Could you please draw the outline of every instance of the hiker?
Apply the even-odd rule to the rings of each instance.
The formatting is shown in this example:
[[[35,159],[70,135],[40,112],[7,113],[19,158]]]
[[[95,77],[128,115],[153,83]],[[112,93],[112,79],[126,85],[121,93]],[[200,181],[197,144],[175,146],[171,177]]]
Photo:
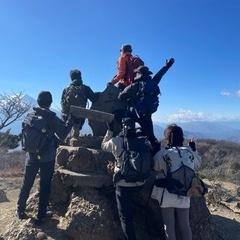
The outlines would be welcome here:
[[[131,107],[135,106],[139,100],[141,96],[140,91],[141,85],[145,82],[151,80],[151,79],[156,82],[156,85],[158,85],[161,80],[163,76],[173,64],[174,62],[174,58],[172,58],[168,61],[166,61],[166,65],[159,70],[152,79],[151,76],[153,73],[149,70],[149,68],[145,66],[141,66],[135,70],[137,74],[132,84],[127,87],[122,91],[120,92],[118,97],[120,100],[124,100],[128,102],[128,107],[126,115],[131,118],[140,125],[142,129],[147,135],[153,147],[153,154],[160,149],[160,144],[157,140],[154,134],[153,127],[152,117],[152,113],[147,113],[140,116],[135,112],[137,111],[131,111]],[[155,86],[156,89],[151,89],[156,92],[154,94],[158,95],[160,94],[160,90],[158,86]],[[158,102],[157,101],[157,106],[155,109],[155,111],[158,106]],[[152,101],[150,101],[150,103],[155,103]]]
[[[132,68],[136,68],[141,65],[144,65],[144,63],[138,56],[136,59],[136,67],[134,66],[129,66],[131,65],[132,53],[132,46],[128,44],[123,44],[120,50],[121,54],[121,55],[118,60],[117,65],[118,72],[108,84],[114,84],[118,83],[118,87],[121,91],[122,90],[127,86],[130,85],[133,80],[134,76],[133,75],[134,73]]]
[[[157,179],[165,179],[167,175],[167,168],[171,165],[171,172],[175,172],[181,165],[182,163],[192,169],[196,169],[199,168],[201,161],[201,157],[198,155],[194,141],[189,142],[189,146],[183,147],[184,138],[183,133],[183,129],[175,124],[170,124],[164,131],[164,137],[167,142],[167,148],[162,148],[154,157],[154,164],[153,168],[158,174]],[[165,235],[167,240],[176,240],[175,229],[175,213],[178,220],[178,223],[182,239],[187,240],[192,240],[192,234],[189,220],[190,196],[183,196],[175,194],[169,192],[167,188],[157,187],[153,187],[152,197],[158,200],[161,210],[163,220],[164,224]],[[184,154],[182,152],[184,149],[190,153],[194,157],[184,159],[180,157]],[[176,152],[177,158],[172,158],[169,160],[166,156],[170,155],[174,151]],[[184,175],[184,172],[181,173]]]
[[[70,85],[63,90],[61,99],[62,115],[63,120],[67,119],[70,113],[70,106],[72,105],[84,108],[86,108],[88,99],[92,102],[93,102],[97,101],[99,96],[99,92],[93,92],[91,88],[83,83],[81,71],[77,69],[70,71],[70,75],[71,81]],[[81,130],[85,122],[85,118],[75,118],[73,129],[73,135],[74,139],[79,137],[79,133]]]
[[[37,100],[39,107],[34,107],[32,113],[28,116],[32,116],[36,119],[46,119],[49,133],[49,138],[47,144],[43,150],[42,148],[41,154],[39,153],[26,152],[26,159],[24,175],[19,196],[17,203],[17,208],[16,212],[19,219],[23,219],[27,217],[25,213],[26,203],[29,196],[30,191],[34,183],[36,176],[39,172],[40,177],[39,200],[38,212],[37,217],[35,220],[35,224],[41,224],[51,216],[53,212],[47,211],[47,208],[51,190],[51,182],[54,171],[56,152],[58,145],[58,141],[57,137],[64,140],[69,133],[73,125],[73,119],[71,116],[65,123],[57,117],[55,113],[50,110],[50,107],[52,103],[52,94],[48,91],[43,91],[39,93]],[[27,145],[27,138],[26,140],[25,140]],[[35,144],[30,142],[29,144]]]
[[[134,195],[138,194],[145,182],[143,181],[132,182],[128,182],[121,177],[121,156],[123,152],[123,136],[120,134],[113,138],[113,126],[114,122],[112,120],[112,123],[108,124],[108,129],[105,136],[102,142],[101,147],[104,151],[110,152],[114,155],[115,159],[115,164],[113,180],[115,184],[115,192],[118,211],[122,229],[125,239],[134,240],[136,239],[135,231],[132,214],[132,200]],[[135,132],[135,123],[131,118],[127,118],[123,120],[122,126],[123,132],[121,133],[129,136]]]

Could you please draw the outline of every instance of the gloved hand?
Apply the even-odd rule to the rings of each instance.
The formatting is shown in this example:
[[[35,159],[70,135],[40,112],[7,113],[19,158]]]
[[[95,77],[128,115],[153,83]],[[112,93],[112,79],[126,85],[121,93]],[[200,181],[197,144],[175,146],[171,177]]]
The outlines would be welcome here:
[[[108,130],[112,131],[113,133],[114,125],[114,119],[112,122],[108,123],[107,124]]]
[[[174,64],[175,60],[174,58],[170,58],[169,62],[167,59],[166,62],[166,66],[170,67]]]
[[[192,140],[190,140],[189,145],[191,147],[192,151],[196,151],[196,149],[195,142]]]

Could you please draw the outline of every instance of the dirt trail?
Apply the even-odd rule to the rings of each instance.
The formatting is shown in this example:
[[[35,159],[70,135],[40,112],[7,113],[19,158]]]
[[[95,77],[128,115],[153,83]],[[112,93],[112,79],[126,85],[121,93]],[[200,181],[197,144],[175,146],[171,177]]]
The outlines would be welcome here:
[[[240,208],[237,207],[239,203],[235,201],[225,202],[224,201],[217,204],[208,203],[208,207],[212,215],[214,223],[215,223],[216,227],[217,236],[216,240],[240,240]],[[22,178],[9,178],[5,179],[0,179],[0,190],[4,190],[5,193],[8,200],[3,202],[1,201],[4,197],[0,192],[0,234],[6,231],[7,227],[12,221],[16,220],[16,213],[15,215],[16,208],[16,204],[19,192],[21,182]],[[232,196],[236,195],[236,189],[239,187],[230,183],[221,183],[222,189],[228,191],[228,194]],[[211,191],[213,189],[208,189]]]

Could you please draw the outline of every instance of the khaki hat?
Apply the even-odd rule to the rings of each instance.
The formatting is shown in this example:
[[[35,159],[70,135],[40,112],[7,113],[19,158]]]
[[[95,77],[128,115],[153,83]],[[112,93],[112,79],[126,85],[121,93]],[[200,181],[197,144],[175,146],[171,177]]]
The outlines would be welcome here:
[[[144,66],[139,66],[138,68],[134,70],[135,73],[139,73],[143,75],[149,75],[153,74],[149,69],[148,67]]]

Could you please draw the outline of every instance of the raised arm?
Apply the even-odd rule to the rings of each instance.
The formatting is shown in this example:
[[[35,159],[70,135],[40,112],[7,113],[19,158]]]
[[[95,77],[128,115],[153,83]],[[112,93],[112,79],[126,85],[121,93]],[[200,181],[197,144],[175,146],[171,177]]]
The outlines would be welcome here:
[[[166,61],[166,65],[163,67],[154,75],[153,80],[154,80],[159,84],[162,78],[172,65],[174,64],[175,60],[176,59],[172,58],[168,61],[167,59]]]

